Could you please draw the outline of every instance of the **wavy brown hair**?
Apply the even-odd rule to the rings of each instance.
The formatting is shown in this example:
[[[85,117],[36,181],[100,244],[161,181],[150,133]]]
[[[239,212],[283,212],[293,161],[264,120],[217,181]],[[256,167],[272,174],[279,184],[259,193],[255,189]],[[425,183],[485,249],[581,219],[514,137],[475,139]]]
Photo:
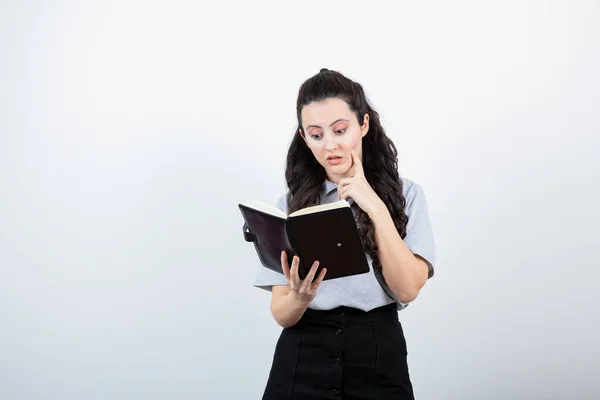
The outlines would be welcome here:
[[[361,85],[353,81],[336,71],[322,69],[319,73],[306,80],[299,89],[296,108],[298,125],[287,153],[285,176],[290,193],[289,202],[289,212],[320,203],[320,195],[326,176],[325,170],[318,162],[298,132],[303,132],[301,114],[303,107],[313,102],[333,98],[344,100],[355,115],[360,124],[366,114],[370,116],[368,132],[362,139],[364,173],[368,182],[387,207],[401,238],[405,237],[408,218],[405,212],[406,201],[402,191],[402,183],[398,171],[397,149],[392,141],[386,134],[380,122],[379,115],[370,104]],[[356,214],[358,228],[365,250],[372,260],[374,269],[381,268],[373,224],[370,217],[354,202],[352,207]]]

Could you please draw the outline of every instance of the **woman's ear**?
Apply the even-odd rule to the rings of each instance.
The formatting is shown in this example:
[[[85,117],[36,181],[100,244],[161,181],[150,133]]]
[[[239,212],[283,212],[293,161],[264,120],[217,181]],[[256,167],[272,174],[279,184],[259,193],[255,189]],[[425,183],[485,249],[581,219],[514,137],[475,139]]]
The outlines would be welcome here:
[[[369,114],[367,113],[365,113],[362,126],[361,125],[361,129],[362,137],[363,137],[368,133],[369,127]]]
[[[298,134],[299,134],[306,144],[308,144],[305,136],[302,131],[302,128],[299,128],[298,130]]]

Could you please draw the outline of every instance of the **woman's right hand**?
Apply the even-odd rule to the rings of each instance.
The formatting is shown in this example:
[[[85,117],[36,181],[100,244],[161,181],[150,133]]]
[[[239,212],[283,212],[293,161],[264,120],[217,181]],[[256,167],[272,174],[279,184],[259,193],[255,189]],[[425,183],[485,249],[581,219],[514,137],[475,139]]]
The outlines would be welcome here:
[[[310,270],[304,280],[300,280],[298,272],[299,262],[300,261],[298,257],[294,256],[290,267],[286,251],[282,251],[281,256],[281,264],[288,285],[290,289],[290,295],[292,295],[300,302],[307,305],[313,300],[316,295],[317,290],[323,280],[326,273],[326,268],[322,269],[317,279],[313,279],[319,266],[318,260],[314,262]]]

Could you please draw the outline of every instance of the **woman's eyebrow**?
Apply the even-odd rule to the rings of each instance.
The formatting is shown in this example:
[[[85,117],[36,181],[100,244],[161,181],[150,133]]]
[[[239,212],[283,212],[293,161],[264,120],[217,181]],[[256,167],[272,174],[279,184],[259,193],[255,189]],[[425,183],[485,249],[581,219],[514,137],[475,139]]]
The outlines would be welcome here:
[[[341,118],[340,118],[330,124],[330,127],[334,125],[338,122],[342,121],[349,122],[348,120]],[[307,128],[308,129],[312,127],[321,128],[322,128],[321,126],[317,125],[308,125]]]

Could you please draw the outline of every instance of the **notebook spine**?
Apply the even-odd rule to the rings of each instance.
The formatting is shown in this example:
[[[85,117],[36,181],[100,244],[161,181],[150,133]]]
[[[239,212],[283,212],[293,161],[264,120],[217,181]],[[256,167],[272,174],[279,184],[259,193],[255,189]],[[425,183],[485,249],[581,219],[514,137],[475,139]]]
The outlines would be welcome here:
[[[299,257],[300,261],[298,271],[299,278],[303,280],[308,273],[309,269],[306,265],[304,260],[302,254],[298,252],[297,240],[294,233],[293,224],[293,218],[285,220],[285,228],[287,239],[291,252],[295,255]],[[292,258],[288,257],[289,262],[291,267]]]

